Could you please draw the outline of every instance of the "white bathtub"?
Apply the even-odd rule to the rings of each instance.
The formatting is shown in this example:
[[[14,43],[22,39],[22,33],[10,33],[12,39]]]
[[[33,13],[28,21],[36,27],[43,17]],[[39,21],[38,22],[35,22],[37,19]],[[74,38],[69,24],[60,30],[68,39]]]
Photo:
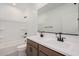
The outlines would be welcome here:
[[[5,47],[0,48],[0,56],[12,56],[10,55],[15,56],[16,55],[17,56],[18,55],[17,48],[16,47],[18,46],[7,46],[1,45]]]
[[[17,41],[19,42],[16,41],[15,42],[11,42],[7,43],[9,42],[3,43],[1,43],[0,46],[0,56],[20,56],[18,55],[22,56],[21,55],[23,56],[23,52],[22,54],[20,54],[20,50],[22,53],[22,51],[25,52],[22,50],[26,48],[25,44],[21,41]],[[25,55],[24,54],[24,56],[25,56]]]

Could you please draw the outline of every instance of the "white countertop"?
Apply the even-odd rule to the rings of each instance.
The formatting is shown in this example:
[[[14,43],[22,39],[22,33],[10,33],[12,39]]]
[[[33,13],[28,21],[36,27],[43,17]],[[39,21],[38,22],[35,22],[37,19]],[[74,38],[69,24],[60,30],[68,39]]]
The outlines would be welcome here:
[[[66,41],[62,42],[57,41],[57,39],[55,35],[47,35],[47,34],[42,38],[38,35],[30,36],[26,38],[30,38],[29,39],[36,42],[40,44],[49,48],[58,52],[67,56],[79,56],[79,43],[75,43],[67,41],[70,39],[66,39],[64,40]]]

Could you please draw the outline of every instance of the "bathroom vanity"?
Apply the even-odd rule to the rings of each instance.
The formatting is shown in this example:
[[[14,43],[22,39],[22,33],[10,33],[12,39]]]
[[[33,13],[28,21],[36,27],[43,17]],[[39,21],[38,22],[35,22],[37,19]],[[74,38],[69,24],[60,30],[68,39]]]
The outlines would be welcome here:
[[[64,54],[62,54],[56,51],[52,50],[49,48],[44,46],[39,43],[37,43],[29,39],[27,41],[27,56],[64,56]]]
[[[53,36],[49,34],[44,35],[44,38],[41,34],[41,38],[40,35],[38,35],[27,37],[28,38],[27,43],[27,50],[26,48],[27,52],[27,55],[30,56],[79,56],[79,46],[78,48],[79,44],[79,37],[75,38],[77,37],[74,38],[70,36],[68,38],[68,35],[73,35],[74,33],[74,35],[78,34],[79,36],[79,25],[78,21],[79,23],[78,18],[79,18],[78,15],[78,4],[70,3],[61,3],[63,4],[59,3],[51,4],[48,3],[48,4],[38,10],[38,32],[40,32],[44,31],[46,34],[46,32],[48,33],[52,32],[50,33],[54,33],[54,35],[55,36]],[[64,33],[62,34],[67,35],[64,39],[63,35],[61,36],[60,34],[60,37],[63,37],[64,41],[62,40],[57,40],[56,34],[55,33]],[[50,7],[51,6],[53,7]]]
[[[27,47],[26,47],[26,54],[27,54],[27,56],[79,56],[79,47],[78,46],[79,46],[79,37],[78,36],[77,37],[74,37],[72,38],[72,36],[66,36],[66,38],[64,39],[64,42],[60,41],[58,41],[56,37],[55,34],[50,34],[49,33],[48,34],[46,33],[46,34],[44,34],[44,37],[41,37],[38,35],[29,36],[29,37],[27,37],[27,41],[26,44],[27,44]],[[65,36],[64,37],[65,37]]]

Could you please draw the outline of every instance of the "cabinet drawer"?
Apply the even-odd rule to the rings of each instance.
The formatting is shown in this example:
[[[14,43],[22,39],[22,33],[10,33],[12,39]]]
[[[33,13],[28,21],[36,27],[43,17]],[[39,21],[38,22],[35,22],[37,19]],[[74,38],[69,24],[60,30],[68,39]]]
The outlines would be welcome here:
[[[32,41],[33,40],[27,39],[27,44],[29,44],[34,47],[37,48],[38,48],[38,44],[37,43]]]
[[[42,52],[49,56],[64,56],[64,55],[52,50],[41,45],[39,45],[39,52]]]

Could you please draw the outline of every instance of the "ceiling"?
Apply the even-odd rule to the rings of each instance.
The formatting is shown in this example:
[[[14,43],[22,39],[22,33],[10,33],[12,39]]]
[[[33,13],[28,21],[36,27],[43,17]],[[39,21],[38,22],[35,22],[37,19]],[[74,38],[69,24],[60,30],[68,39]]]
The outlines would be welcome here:
[[[24,11],[28,8],[34,8],[35,4],[33,3],[16,3],[16,5],[13,5],[13,3],[0,3],[0,5],[7,5],[18,8],[19,9],[22,11]]]
[[[15,3],[0,3],[0,6],[5,6],[6,5],[17,8],[22,11],[24,12],[26,9],[33,8],[31,9],[36,8],[38,10],[39,9],[47,4],[48,3],[16,3],[16,5],[12,5]]]
[[[15,7],[21,10],[22,11],[24,11],[29,8],[34,8],[34,5],[36,4],[30,3],[15,3],[17,4],[13,7]],[[12,4],[8,4],[11,5],[12,7]]]

